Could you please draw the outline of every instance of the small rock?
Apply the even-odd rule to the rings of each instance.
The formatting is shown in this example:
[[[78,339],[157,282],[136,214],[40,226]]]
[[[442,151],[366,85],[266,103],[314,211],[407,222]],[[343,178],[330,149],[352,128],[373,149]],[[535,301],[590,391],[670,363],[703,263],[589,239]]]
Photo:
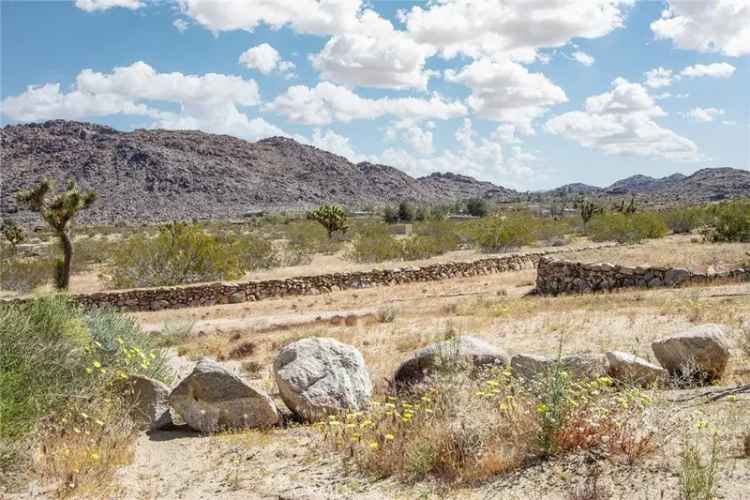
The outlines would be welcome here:
[[[508,364],[508,355],[498,348],[480,339],[470,336],[459,336],[451,339],[435,343],[414,352],[399,366],[393,377],[393,382],[397,387],[409,385],[421,382],[430,373],[438,369],[450,369],[496,365],[500,366]]]
[[[169,396],[169,403],[191,428],[204,432],[215,432],[226,429],[238,428],[269,427],[279,422],[279,413],[271,398],[261,390],[250,387],[243,380],[229,372],[215,361],[203,358],[196,365],[191,374],[181,381]]]
[[[630,383],[635,383],[646,386],[654,384],[666,378],[667,372],[661,367],[628,353],[617,351],[611,351],[606,353],[606,357],[608,362],[608,374],[613,378],[620,381]]]
[[[131,375],[121,383],[123,393],[127,402],[131,404],[131,417],[144,428],[151,430],[157,430],[172,425],[172,420],[168,400],[170,392],[170,388],[163,383],[145,376]]]
[[[279,392],[286,405],[296,414],[307,420],[316,420],[330,412],[346,409],[360,410],[368,406],[372,393],[372,384],[363,356],[357,349],[331,338],[321,338],[314,337],[303,339],[288,345],[281,349],[273,364],[274,373]]]
[[[684,378],[697,379],[703,381],[710,381],[720,378],[726,367],[729,359],[730,353],[724,337],[724,329],[721,325],[711,324],[705,324],[690,329],[683,333],[657,340],[652,343],[652,349],[659,362],[671,375]]]

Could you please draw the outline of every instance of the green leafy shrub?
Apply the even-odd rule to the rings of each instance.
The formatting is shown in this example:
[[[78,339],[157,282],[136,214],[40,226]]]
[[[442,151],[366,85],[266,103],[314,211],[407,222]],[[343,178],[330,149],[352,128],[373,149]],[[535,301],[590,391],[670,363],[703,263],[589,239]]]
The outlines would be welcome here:
[[[300,221],[291,223],[286,227],[286,234],[288,241],[288,249],[307,255],[315,253],[332,254],[339,250],[341,246],[341,240],[335,237],[329,238],[324,227],[311,221]]]
[[[45,296],[22,305],[0,305],[0,336],[3,346],[3,355],[0,359],[0,407],[0,437],[13,439],[32,431],[40,418],[60,410],[76,400],[93,398],[107,390],[113,381],[133,373],[139,373],[169,381],[162,351],[152,348],[148,336],[141,331],[134,320],[107,312],[85,313],[73,305],[63,296]]]
[[[593,217],[586,226],[586,233],[593,241],[616,241],[622,243],[636,243],[646,239],[659,238],[665,236],[668,232],[668,228],[665,222],[658,214],[651,212],[641,212],[630,215],[617,212],[600,214]]]
[[[468,214],[477,217],[485,217],[489,212],[489,203],[485,200],[477,198],[472,198],[467,201],[466,206],[466,210]]]
[[[689,233],[704,223],[705,219],[705,211],[698,207],[685,207],[683,208],[677,208],[669,210],[663,213],[664,220],[669,230],[676,234],[680,234]]]
[[[736,201],[727,202],[711,207],[710,212],[712,216],[711,224],[714,230],[710,240],[720,242],[746,242],[750,241],[750,200],[734,200]]]
[[[398,240],[389,233],[386,223],[374,223],[363,227],[358,232],[352,243],[352,247],[348,255],[352,260],[362,263],[379,262],[390,260],[399,259],[402,254],[402,247]]]
[[[223,244],[233,247],[239,257],[241,266],[244,271],[253,271],[263,269],[269,269],[276,267],[280,264],[278,255],[271,241],[251,233],[241,235],[235,239],[226,238]]]
[[[516,248],[534,243],[536,239],[535,230],[537,223],[533,216],[526,214],[515,214],[505,217],[496,216],[484,219],[476,227],[475,241],[483,252],[506,252]]]
[[[153,239],[140,234],[134,235],[122,244],[114,254],[109,269],[110,278],[114,287],[119,288],[161,286],[220,280],[238,279],[246,269],[238,247],[209,234],[197,225],[176,222],[161,226],[157,235]]]

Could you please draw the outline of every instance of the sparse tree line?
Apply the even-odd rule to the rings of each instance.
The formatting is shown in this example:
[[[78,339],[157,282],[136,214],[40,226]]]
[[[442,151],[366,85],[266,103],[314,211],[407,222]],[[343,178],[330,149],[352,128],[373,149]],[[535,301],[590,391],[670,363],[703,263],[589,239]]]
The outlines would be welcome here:
[[[698,232],[709,242],[750,241],[750,200],[738,200],[703,206],[675,208],[663,211],[641,210],[634,197],[606,206],[580,196],[573,204],[577,213],[551,210],[541,215],[519,207],[498,209],[486,200],[472,199],[441,207],[418,206],[408,201],[382,209],[380,222],[376,215],[364,219],[352,218],[344,208],[334,205],[323,205],[296,219],[274,215],[236,227],[194,222],[174,222],[134,232],[120,242],[85,237],[74,241],[71,234],[76,214],[91,207],[97,196],[91,192],[82,192],[75,183],[69,182],[63,191],[54,192],[54,184],[44,179],[34,188],[18,193],[18,202],[37,212],[60,244],[62,257],[55,256],[53,252],[32,258],[21,255],[17,247],[28,238],[23,229],[11,221],[3,221],[0,231],[7,242],[8,254],[2,269],[3,289],[27,291],[50,280],[60,289],[68,289],[71,274],[99,265],[100,274],[115,288],[143,287],[238,279],[254,270],[309,263],[313,254],[330,254],[343,251],[346,258],[358,262],[425,259],[451,251],[475,248],[484,252],[505,252],[529,245],[564,245],[575,235],[583,235],[595,241],[613,241],[633,243],[674,233]],[[408,223],[411,230],[392,228],[395,223]],[[450,219],[449,214],[471,215],[463,219]]]

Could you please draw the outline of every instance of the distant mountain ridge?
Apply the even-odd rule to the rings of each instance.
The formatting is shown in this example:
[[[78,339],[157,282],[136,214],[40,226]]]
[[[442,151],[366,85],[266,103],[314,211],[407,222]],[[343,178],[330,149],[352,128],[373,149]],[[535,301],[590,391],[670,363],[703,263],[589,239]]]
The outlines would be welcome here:
[[[448,203],[475,197],[504,201],[526,199],[521,192],[455,173],[437,173],[415,178],[394,167],[366,162],[355,164],[340,156],[284,137],[273,137],[252,143],[232,136],[210,134],[198,131],[142,130],[123,132],[106,126],[74,121],[54,120],[48,122],[5,126],[0,131],[2,150],[2,192],[0,198],[0,213],[31,221],[33,214],[17,210],[14,193],[45,177],[61,180],[73,177],[83,188],[96,190],[101,200],[81,216],[82,221],[100,223],[133,223],[195,218],[236,218],[250,211],[265,210],[306,209],[327,202],[336,202],[354,209],[406,201],[429,204]],[[577,183],[546,192],[551,195],[557,192],[595,194],[657,193],[671,199],[707,200],[735,196],[750,196],[750,172],[728,168],[701,170],[690,176],[678,174],[660,179],[635,175],[604,188]]]

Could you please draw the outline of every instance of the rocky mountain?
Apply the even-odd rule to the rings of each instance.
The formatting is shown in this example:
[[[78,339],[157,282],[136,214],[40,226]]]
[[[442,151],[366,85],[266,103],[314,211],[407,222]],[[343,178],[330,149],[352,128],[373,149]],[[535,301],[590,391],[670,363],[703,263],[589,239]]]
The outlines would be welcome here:
[[[82,221],[104,223],[125,222],[132,223],[191,218],[232,218],[251,211],[307,208],[326,202],[340,203],[352,208],[381,205],[406,200],[422,203],[440,203],[475,197],[502,199],[515,194],[512,190],[456,174],[436,174],[416,179],[393,167],[363,162],[356,165],[340,156],[282,137],[273,137],[253,143],[238,138],[194,131],[140,130],[124,132],[96,124],[56,120],[43,123],[7,126],[1,130],[3,187],[0,209],[4,214],[18,212],[13,194],[44,176],[59,180],[75,178],[83,188],[96,190],[102,200],[82,215]],[[16,217],[26,219],[31,215],[20,211]]]
[[[617,181],[611,185],[603,189],[606,193],[614,195],[636,193],[644,193],[660,191],[668,189],[673,185],[686,178],[685,174],[676,173],[669,176],[661,178],[656,178],[644,175],[636,175]]]
[[[101,200],[80,217],[83,222],[110,223],[134,223],[193,218],[236,218],[248,212],[263,210],[305,209],[327,202],[339,203],[354,209],[394,203],[404,200],[428,204],[448,203],[475,197],[503,201],[525,198],[513,190],[454,173],[435,173],[419,178],[412,177],[394,167],[364,162],[355,164],[340,156],[282,137],[273,137],[253,143],[238,138],[195,131],[141,130],[122,132],[106,126],[71,121],[55,120],[42,123],[6,126],[0,130],[2,189],[0,193],[0,213],[25,221],[36,220],[30,212],[17,210],[14,194],[45,176],[61,181],[73,177],[83,188],[96,190]],[[659,179],[645,176],[632,176],[603,189],[580,183],[566,185],[540,195],[588,193],[593,196],[613,196],[644,193],[664,201],[706,201],[738,196],[750,196],[750,172],[731,168],[703,169],[689,176],[677,174]]]

